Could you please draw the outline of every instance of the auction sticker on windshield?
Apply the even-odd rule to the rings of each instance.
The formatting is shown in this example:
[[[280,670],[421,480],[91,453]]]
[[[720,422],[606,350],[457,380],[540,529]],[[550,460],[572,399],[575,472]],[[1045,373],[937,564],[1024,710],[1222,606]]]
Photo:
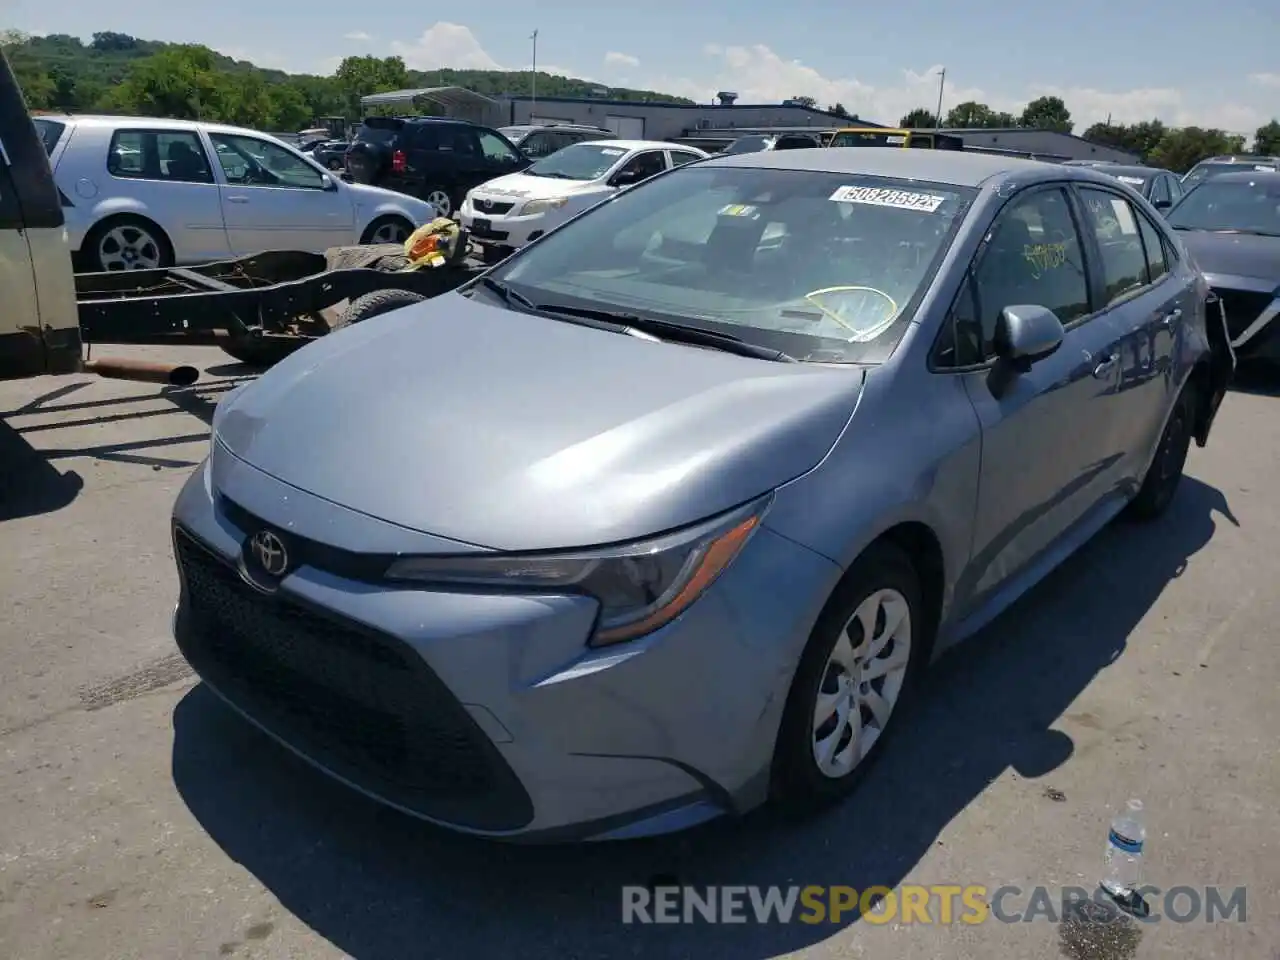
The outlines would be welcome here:
[[[913,210],[932,213],[936,212],[945,200],[944,196],[885,188],[876,188],[860,186],[840,186],[830,197],[830,201],[864,204]]]
[[[615,148],[606,148],[600,151],[603,155],[610,156],[620,156],[626,152],[624,150]]]
[[[1127,176],[1120,176],[1116,178],[1121,182],[1132,185],[1140,186],[1145,182],[1142,178]]]

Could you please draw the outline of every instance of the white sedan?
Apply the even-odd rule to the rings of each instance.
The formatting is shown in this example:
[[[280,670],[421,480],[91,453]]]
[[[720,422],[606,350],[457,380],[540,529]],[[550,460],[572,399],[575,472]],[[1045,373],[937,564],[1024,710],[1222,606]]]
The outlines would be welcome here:
[[[44,115],[33,119],[48,151],[56,183],[62,196],[71,247],[80,268],[93,271],[139,269],[206,262],[273,250],[323,251],[333,246],[403,242],[415,228],[436,218],[436,208],[424,201],[371,186],[345,183],[296,149],[271,136],[243,128],[200,122],[141,118]]]
[[[499,177],[469,191],[459,211],[459,219],[474,241],[484,248],[487,259],[503,255],[541,237],[545,232],[614,194],[617,190],[640,182],[667,169],[709,156],[700,150],[667,142],[612,139],[574,143],[540,160],[521,171]]]

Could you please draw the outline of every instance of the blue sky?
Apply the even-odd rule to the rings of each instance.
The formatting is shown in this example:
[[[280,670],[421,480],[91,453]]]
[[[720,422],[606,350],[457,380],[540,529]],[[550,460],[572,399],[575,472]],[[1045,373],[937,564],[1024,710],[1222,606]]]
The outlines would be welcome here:
[[[114,5],[95,0],[5,0],[7,26],[29,32],[87,35],[99,30],[115,30],[150,39],[197,42],[261,65],[328,74],[345,54],[401,54],[410,67],[528,68],[531,56],[530,32],[539,29],[538,67],[611,84],[640,86],[707,100],[717,89],[737,90],[745,101],[769,102],[793,95],[810,95],[824,104],[838,102],[872,121],[894,121],[909,108],[936,104],[939,66],[948,69],[944,106],[974,98],[1001,109],[1018,110],[1029,98],[1047,93],[1063,96],[1080,131],[1111,113],[1117,123],[1159,117],[1168,123],[1212,125],[1247,134],[1280,112],[1280,17],[1257,0],[1168,0],[1158,5],[1096,0],[1050,3],[974,0],[961,9],[932,0],[899,0],[876,4],[797,0],[768,4],[755,0],[651,0],[641,4],[492,0],[476,5],[451,5],[440,23],[425,4],[349,4],[296,0],[167,0],[162,4]]]

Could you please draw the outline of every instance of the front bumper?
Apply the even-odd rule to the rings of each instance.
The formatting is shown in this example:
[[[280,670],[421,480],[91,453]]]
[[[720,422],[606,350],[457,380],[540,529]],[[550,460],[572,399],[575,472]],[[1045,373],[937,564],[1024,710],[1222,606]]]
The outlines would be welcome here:
[[[468,197],[459,209],[459,220],[469,232],[472,240],[481,244],[508,247],[517,249],[538,238],[561,221],[551,210],[529,215],[519,215],[520,208],[524,205],[524,201],[517,202],[506,212],[487,212],[474,206],[472,198]],[[475,225],[480,220],[480,226]]]
[[[462,593],[379,583],[360,570],[354,535],[383,552],[392,536],[408,538],[389,552],[413,552],[413,536],[287,486],[221,452],[209,485],[201,468],[184,487],[174,510],[174,538],[183,590],[174,623],[177,642],[201,678],[239,712],[320,769],[375,798],[431,822],[474,834],[530,841],[610,839],[679,830],[726,812],[741,812],[766,798],[772,749],[792,672],[821,605],[840,574],[834,564],[764,528],[711,590],[671,625],[637,642],[597,651],[585,646],[596,615],[595,602],[584,597]],[[263,526],[311,547],[315,565],[300,565],[270,595],[254,590],[236,569],[244,540]],[[328,544],[301,539],[307,530],[324,530]]]
[[[1208,274],[1206,278],[1214,292],[1221,298],[1226,315],[1232,347],[1241,358],[1280,360],[1280,296],[1276,293],[1273,282],[1241,277]]]

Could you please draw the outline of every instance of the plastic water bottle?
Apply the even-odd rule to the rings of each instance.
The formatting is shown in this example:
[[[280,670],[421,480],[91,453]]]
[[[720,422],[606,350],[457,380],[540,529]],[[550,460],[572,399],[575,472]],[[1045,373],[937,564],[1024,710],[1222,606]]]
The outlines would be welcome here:
[[[1113,818],[1108,835],[1105,853],[1105,868],[1101,886],[1113,897],[1119,900],[1130,900],[1141,881],[1141,863],[1146,831],[1143,820],[1143,803],[1138,799],[1129,799],[1124,810]]]

